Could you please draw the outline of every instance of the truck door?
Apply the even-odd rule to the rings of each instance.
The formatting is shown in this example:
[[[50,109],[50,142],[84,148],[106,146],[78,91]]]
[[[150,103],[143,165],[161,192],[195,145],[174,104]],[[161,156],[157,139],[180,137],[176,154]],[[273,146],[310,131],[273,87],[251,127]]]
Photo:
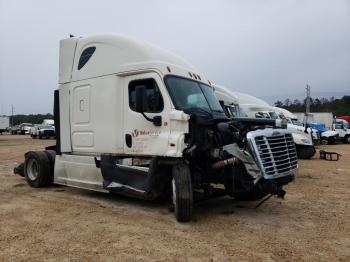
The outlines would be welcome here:
[[[170,134],[169,119],[169,114],[171,107],[171,102],[168,93],[160,76],[156,73],[148,73],[125,77],[123,82],[124,90],[124,153],[132,155],[156,155],[161,156],[166,154]],[[136,88],[139,86],[144,86],[146,90],[144,94],[144,114],[151,119],[156,116],[161,116],[161,122],[160,126],[157,126],[152,122],[148,120],[140,113],[136,112]]]
[[[346,127],[343,122],[337,122],[335,125],[335,131],[336,131],[339,133],[339,137],[342,138],[343,138],[347,135],[347,131]]]

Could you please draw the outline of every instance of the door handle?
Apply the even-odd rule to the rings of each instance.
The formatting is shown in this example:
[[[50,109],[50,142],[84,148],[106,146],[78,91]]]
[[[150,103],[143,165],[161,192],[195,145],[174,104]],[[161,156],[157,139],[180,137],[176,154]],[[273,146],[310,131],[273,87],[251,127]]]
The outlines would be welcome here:
[[[132,136],[129,134],[125,134],[125,140],[126,144],[130,149],[132,146]]]

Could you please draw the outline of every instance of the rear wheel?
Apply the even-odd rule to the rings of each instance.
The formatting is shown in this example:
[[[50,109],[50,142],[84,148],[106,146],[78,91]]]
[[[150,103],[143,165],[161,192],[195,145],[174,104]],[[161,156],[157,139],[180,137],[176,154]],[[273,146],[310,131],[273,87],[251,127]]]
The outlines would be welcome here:
[[[187,222],[191,220],[193,208],[193,192],[191,178],[191,174],[188,165],[184,164],[179,164],[174,166],[172,172],[173,176],[172,181],[172,198],[173,206],[176,218],[180,222]]]
[[[35,188],[48,186],[52,184],[52,180],[53,174],[50,167],[50,161],[46,153],[41,151],[31,151],[25,154],[24,174],[27,182],[31,186]]]

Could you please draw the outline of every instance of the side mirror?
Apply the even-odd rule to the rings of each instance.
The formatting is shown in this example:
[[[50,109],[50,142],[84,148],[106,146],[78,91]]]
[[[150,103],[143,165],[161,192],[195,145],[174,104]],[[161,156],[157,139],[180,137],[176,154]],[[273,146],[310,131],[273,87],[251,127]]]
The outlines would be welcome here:
[[[146,95],[146,86],[136,86],[135,91],[135,111],[142,114],[145,119],[151,122],[156,126],[161,126],[162,124],[162,117],[160,116],[155,116],[152,118],[150,118],[144,114],[145,109],[144,106],[144,99]]]
[[[136,86],[135,91],[135,106],[136,112],[141,113],[145,112],[144,111],[144,99],[146,90],[145,86]]]

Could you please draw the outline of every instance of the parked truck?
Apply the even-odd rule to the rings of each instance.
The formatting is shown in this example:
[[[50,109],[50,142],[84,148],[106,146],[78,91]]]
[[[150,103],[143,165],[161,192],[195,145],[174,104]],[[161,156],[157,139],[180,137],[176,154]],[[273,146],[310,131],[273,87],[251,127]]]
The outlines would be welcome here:
[[[118,193],[151,200],[161,196],[169,196],[178,222],[191,220],[194,200],[203,196],[207,197],[220,194],[227,195],[243,200],[257,200],[269,195],[284,196],[283,186],[292,181],[298,166],[292,134],[281,127],[281,121],[265,119],[229,118],[225,115],[210,83],[197,70],[182,59],[168,52],[144,43],[123,37],[111,35],[97,35],[83,38],[74,37],[60,41],[59,87],[54,94],[54,116],[56,128],[56,145],[48,148],[44,151],[30,151],[25,154],[24,175],[29,185],[36,187],[50,186],[52,183],[106,192]],[[218,188],[216,184],[224,184]]]
[[[19,129],[18,133],[22,135],[25,135],[30,134],[30,131],[33,126],[33,124],[31,123],[22,123],[19,125]]]
[[[44,119],[42,123],[42,125],[47,125],[54,126],[54,120],[52,119]]]
[[[224,87],[218,85],[214,85],[215,93],[219,100],[226,109],[227,114],[234,118],[235,116],[235,112],[239,112],[240,115],[245,115],[246,117],[262,119],[286,119],[287,123],[287,128],[292,134],[294,143],[296,144],[297,154],[300,159],[309,159],[314,155],[316,151],[313,142],[312,129],[306,130],[301,126],[297,125],[290,120],[291,115],[287,115],[285,111],[283,115],[281,110],[278,108],[270,106],[264,101],[249,95],[231,91]],[[314,130],[315,136],[318,131]]]
[[[337,132],[339,135],[340,140],[344,143],[350,143],[350,129],[348,129],[349,124],[346,120],[342,119],[334,119],[333,126],[333,130]]]
[[[30,136],[33,138],[38,138],[40,139],[45,138],[47,139],[56,137],[55,136],[55,131],[54,126],[46,124],[37,124],[33,126],[30,131]]]
[[[0,116],[0,133],[1,135],[4,131],[5,132],[9,131],[10,127],[10,123],[9,118],[8,116]]]
[[[336,118],[339,119],[346,120],[348,124],[347,128],[350,129],[350,116],[341,116]]]

